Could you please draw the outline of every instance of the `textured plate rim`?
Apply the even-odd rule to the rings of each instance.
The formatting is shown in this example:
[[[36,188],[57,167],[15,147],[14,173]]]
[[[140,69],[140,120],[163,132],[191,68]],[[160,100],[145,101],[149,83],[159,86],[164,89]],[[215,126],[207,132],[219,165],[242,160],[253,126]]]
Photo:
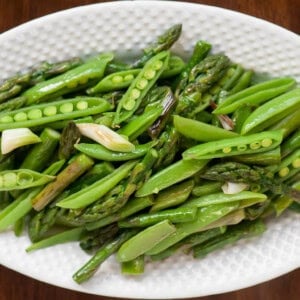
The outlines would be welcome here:
[[[150,1],[118,1],[114,2],[110,2],[91,4],[79,6],[49,14],[29,21],[0,34],[0,41],[17,35],[24,30],[28,30],[29,28],[33,28],[39,24],[42,24],[48,20],[68,16],[92,7],[105,9],[107,7],[115,7],[142,6],[150,3],[154,6],[165,6],[180,7],[184,9],[184,7],[195,7],[195,9],[203,8],[204,9],[219,12],[217,13],[240,19],[246,19],[250,22],[265,26],[277,33],[285,36],[291,39],[296,39],[300,46],[300,38],[297,34],[277,25],[265,20],[239,12],[219,7],[201,4],[182,2]],[[225,287],[214,290],[209,293],[201,294],[201,291],[197,290],[190,290],[180,295],[168,295],[164,298],[176,298],[193,297],[224,293],[252,286],[272,279],[297,269],[300,263],[295,261],[295,264],[287,265],[283,268],[282,266],[277,267],[273,267],[271,272],[266,275],[258,277],[254,280],[251,279],[245,280],[240,284],[230,283]],[[38,277],[31,275],[21,268],[17,267],[12,264],[1,264],[4,266],[27,276],[49,284],[71,290],[83,292],[88,294],[92,294],[122,298],[129,297],[138,299],[145,298],[145,295],[135,295],[134,292],[121,295],[117,290],[115,293],[97,293],[89,290],[82,286],[78,286],[78,288],[74,288],[74,286],[66,286],[57,282],[49,282]],[[155,299],[162,299],[158,297]]]

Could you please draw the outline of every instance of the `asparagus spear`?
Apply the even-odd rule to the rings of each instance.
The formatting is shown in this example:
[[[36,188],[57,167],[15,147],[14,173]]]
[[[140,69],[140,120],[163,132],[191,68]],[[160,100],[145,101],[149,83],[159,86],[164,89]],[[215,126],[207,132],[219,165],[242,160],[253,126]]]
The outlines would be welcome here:
[[[83,154],[76,157],[64,170],[57,175],[55,181],[45,187],[32,201],[33,208],[38,211],[42,209],[58,195],[71,183],[76,180],[76,179],[90,168],[94,163],[92,159]]]
[[[126,204],[129,198],[145,181],[149,177],[151,169],[157,157],[157,152],[152,148],[146,155],[141,162],[138,163],[133,169],[128,179],[123,180],[120,184],[115,187],[102,199],[95,203],[91,206],[87,208],[79,218],[80,219],[86,222],[93,222],[112,214],[116,212]]]
[[[167,50],[176,42],[180,35],[181,34],[182,26],[181,24],[177,24],[167,29],[163,34],[159,36],[155,42],[147,47],[144,51],[144,55],[130,66],[132,68],[139,68],[143,66],[148,60],[157,54],[162,51]]]
[[[126,230],[111,241],[107,243],[98,250],[92,258],[73,275],[73,279],[78,283],[81,283],[89,279],[98,269],[103,262],[120,248],[122,244],[130,238],[137,233],[137,230]]]

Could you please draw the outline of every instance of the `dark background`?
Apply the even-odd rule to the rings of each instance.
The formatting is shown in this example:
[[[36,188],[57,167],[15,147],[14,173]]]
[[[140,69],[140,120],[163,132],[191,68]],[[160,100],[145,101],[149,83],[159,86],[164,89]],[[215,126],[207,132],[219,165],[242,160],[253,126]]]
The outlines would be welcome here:
[[[116,299],[98,296],[93,296],[67,290],[42,283],[19,274],[0,265],[0,300],[51,300],[55,299],[74,300],[105,300]],[[217,1],[211,0],[199,1],[183,1],[186,2],[194,2],[222,7],[242,12],[248,14],[270,21],[288,29],[296,33],[300,33],[300,0],[252,0],[248,1],[228,0]],[[0,33],[27,21],[53,12],[81,5],[108,1],[78,0],[0,0]],[[282,299],[296,300],[300,300],[300,268],[288,274],[268,282],[249,288],[233,292],[220,295],[197,298],[193,298],[199,300],[284,300]]]

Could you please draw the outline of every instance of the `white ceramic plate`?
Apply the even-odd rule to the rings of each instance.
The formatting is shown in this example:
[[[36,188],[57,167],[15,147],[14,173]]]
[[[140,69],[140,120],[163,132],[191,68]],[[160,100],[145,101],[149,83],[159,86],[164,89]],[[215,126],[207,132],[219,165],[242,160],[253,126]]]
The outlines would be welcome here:
[[[142,48],[156,36],[172,24],[181,22],[183,26],[183,34],[174,49],[182,55],[188,55],[197,39],[205,39],[214,45],[214,52],[223,51],[233,60],[261,72],[268,72],[274,75],[292,75],[300,82],[300,40],[299,36],[268,22],[238,13],[214,7],[176,2],[116,2],[86,6],[64,11],[35,20],[0,35],[0,77],[5,77],[45,59],[58,60],[77,55],[81,56],[101,51],[112,50],[129,57]],[[230,247],[212,254],[202,260],[193,260],[190,256],[178,255],[159,263],[148,264],[145,274],[139,278],[122,276],[118,266],[113,257],[106,262],[98,273],[87,283],[78,285],[72,281],[72,275],[89,257],[75,243],[53,247],[27,255],[24,250],[30,243],[27,237],[15,238],[11,231],[0,234],[0,262],[9,268],[50,284],[94,294],[134,298],[183,298],[220,293],[242,288],[268,280],[300,267],[300,215],[289,213],[269,224],[269,228],[263,236]]]

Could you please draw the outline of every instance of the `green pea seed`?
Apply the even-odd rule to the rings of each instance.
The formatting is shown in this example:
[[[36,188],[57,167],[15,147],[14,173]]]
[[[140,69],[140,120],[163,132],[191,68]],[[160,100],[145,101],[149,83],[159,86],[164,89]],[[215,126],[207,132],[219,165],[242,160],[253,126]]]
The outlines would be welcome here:
[[[26,121],[27,119],[27,114],[24,112],[20,112],[15,115],[14,116],[14,120],[17,122]]]
[[[20,173],[22,174],[18,174],[17,179],[18,186],[19,185],[23,185],[28,184],[32,182],[33,182],[34,179],[32,175],[25,173]]]
[[[247,150],[247,145],[238,145],[237,147],[238,151],[241,151],[242,152]]]
[[[272,139],[268,138],[266,138],[261,141],[261,146],[266,148],[271,146],[273,142]]]
[[[10,116],[3,116],[2,118],[1,116],[0,122],[3,123],[9,123],[14,122],[13,118]]]
[[[289,169],[288,167],[286,167],[282,168],[279,172],[279,176],[281,177],[284,177],[288,175],[290,170]]]
[[[45,108],[44,108],[43,112],[45,116],[52,116],[57,114],[57,108],[54,106],[49,106]]]
[[[150,80],[154,78],[156,74],[155,70],[149,69],[145,71],[143,76],[148,80]]]
[[[4,187],[11,187],[16,186],[17,182],[17,175],[15,173],[9,172],[3,175],[3,183]]]
[[[295,159],[292,163],[292,166],[295,168],[300,168],[300,158]]]
[[[163,64],[164,63],[160,60],[159,60],[155,62],[152,66],[153,69],[156,70],[160,70],[162,68]]]
[[[123,81],[123,77],[119,75],[117,75],[113,77],[112,80],[113,83],[121,83]]]
[[[28,114],[28,119],[32,120],[42,118],[42,111],[39,109],[33,109],[29,111]]]
[[[129,111],[133,109],[135,105],[136,101],[133,99],[131,98],[130,97],[126,103],[125,102],[123,106],[124,108],[125,109]]]
[[[138,89],[133,89],[131,93],[130,98],[134,100],[138,99],[141,93]]]
[[[137,88],[143,90],[148,84],[148,80],[144,79],[141,79],[136,85]]]
[[[250,149],[255,150],[260,148],[261,147],[261,143],[257,141],[258,142],[254,142],[249,145],[250,147]]]
[[[232,150],[232,148],[230,147],[226,147],[222,149],[223,153],[230,153]]]
[[[88,108],[88,102],[84,101],[80,101],[76,104],[76,108],[79,110],[84,110]]]
[[[60,112],[63,113],[69,113],[73,111],[73,104],[71,103],[65,103],[61,105],[60,108]]]
[[[134,78],[135,77],[131,74],[129,74],[124,77],[124,81],[132,81]]]

